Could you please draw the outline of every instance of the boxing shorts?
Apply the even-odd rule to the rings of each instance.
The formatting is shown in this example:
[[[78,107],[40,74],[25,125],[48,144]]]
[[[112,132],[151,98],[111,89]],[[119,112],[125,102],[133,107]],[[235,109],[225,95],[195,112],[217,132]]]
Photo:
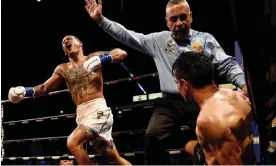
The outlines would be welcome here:
[[[79,127],[83,125],[84,126],[89,130],[83,132],[86,132],[90,138],[89,142],[91,146],[93,146],[98,153],[101,154],[105,153],[115,148],[115,147],[112,136],[113,116],[111,109],[111,108],[108,107],[104,98],[97,98],[99,99],[94,99],[84,103],[77,106],[77,116],[76,121]]]

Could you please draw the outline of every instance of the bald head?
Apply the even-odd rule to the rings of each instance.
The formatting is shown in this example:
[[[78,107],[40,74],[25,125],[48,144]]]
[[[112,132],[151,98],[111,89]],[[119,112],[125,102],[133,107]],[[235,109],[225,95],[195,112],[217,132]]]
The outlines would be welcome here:
[[[186,6],[190,9],[188,2],[185,0],[171,0],[167,3],[166,8],[167,11],[168,7],[175,6],[173,5],[185,4],[185,6]]]
[[[192,21],[192,13],[190,10],[190,8],[188,2],[185,0],[171,0],[167,3],[166,10],[166,20],[168,28],[169,28],[173,35],[175,39],[180,40],[185,40],[189,34],[190,29]]]

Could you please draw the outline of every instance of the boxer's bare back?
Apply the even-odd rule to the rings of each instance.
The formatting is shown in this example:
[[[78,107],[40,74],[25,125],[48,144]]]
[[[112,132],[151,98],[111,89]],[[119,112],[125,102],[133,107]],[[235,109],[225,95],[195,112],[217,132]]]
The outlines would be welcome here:
[[[252,114],[250,104],[248,99],[240,92],[235,92],[231,90],[221,89],[216,93],[202,105],[200,113],[198,117],[197,124],[196,132],[199,142],[201,146],[204,150],[206,161],[208,165],[221,164],[254,164],[254,160],[255,158],[252,144],[251,127],[251,122]]]

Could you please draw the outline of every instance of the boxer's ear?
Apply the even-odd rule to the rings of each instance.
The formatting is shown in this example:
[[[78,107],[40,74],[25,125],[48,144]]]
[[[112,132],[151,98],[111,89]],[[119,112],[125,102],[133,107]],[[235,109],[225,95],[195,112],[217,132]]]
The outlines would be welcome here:
[[[185,82],[187,82],[183,79],[179,79],[179,80],[181,84],[185,85]]]
[[[183,81],[185,90],[187,91],[189,87],[190,83],[183,79],[182,78]]]

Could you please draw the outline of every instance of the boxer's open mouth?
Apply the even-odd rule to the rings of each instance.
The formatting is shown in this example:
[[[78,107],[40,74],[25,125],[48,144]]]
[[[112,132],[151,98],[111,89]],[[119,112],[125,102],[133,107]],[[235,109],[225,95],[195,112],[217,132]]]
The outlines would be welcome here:
[[[66,48],[69,49],[73,46],[69,43],[66,43]]]

